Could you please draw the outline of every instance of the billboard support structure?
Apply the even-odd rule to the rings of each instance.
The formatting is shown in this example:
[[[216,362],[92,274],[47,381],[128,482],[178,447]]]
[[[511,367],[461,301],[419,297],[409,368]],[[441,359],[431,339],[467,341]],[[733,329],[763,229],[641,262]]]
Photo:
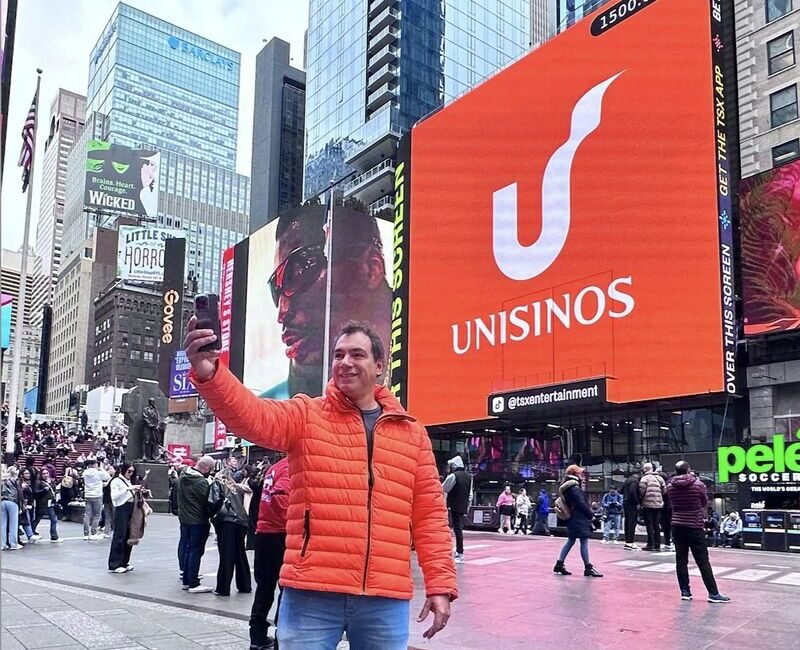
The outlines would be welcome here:
[[[186,250],[186,240],[182,238],[174,238],[165,240],[165,261],[159,328],[159,338],[160,342],[158,362],[158,380],[159,386],[164,395],[169,396],[170,392],[170,378],[173,359],[182,343],[185,256]]]

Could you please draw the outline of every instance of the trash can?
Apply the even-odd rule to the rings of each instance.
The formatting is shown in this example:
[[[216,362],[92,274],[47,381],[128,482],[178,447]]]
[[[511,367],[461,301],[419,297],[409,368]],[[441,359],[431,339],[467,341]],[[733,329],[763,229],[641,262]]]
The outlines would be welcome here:
[[[788,549],[786,511],[774,511],[766,510],[762,512],[763,532],[763,542],[762,549],[768,551],[775,551],[786,552]]]
[[[743,521],[742,538],[743,548],[762,549],[763,545],[763,537],[762,512],[758,510],[742,510],[742,517]]]
[[[791,552],[796,552],[800,553],[800,512],[793,511],[787,513],[787,536],[788,550]]]

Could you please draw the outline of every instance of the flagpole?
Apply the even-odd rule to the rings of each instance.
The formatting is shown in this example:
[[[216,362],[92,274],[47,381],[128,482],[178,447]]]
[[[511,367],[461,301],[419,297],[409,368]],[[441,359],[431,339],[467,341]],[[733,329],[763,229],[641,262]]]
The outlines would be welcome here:
[[[324,336],[323,371],[322,374],[322,390],[321,394],[324,395],[326,390],[330,365],[330,345],[331,309],[333,241],[333,216],[334,208],[333,181],[329,191],[329,207],[326,214],[327,236],[326,254],[327,260],[326,293]]]
[[[33,131],[33,146],[31,150],[30,169],[28,179],[26,212],[24,226],[19,287],[17,305],[16,326],[14,335],[10,393],[8,402],[9,408],[9,418],[6,439],[6,450],[7,459],[12,458],[15,446],[14,439],[20,382],[21,355],[23,342],[23,331],[25,327],[25,308],[27,288],[27,274],[29,239],[32,205],[36,139],[40,106],[39,97],[42,69],[38,68],[37,73],[37,78],[35,98],[35,111]]]

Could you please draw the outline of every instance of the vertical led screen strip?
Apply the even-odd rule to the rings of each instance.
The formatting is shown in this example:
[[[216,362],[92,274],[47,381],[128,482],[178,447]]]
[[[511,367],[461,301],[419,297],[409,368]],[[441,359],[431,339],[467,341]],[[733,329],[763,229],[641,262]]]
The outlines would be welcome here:
[[[729,160],[720,158],[731,135],[716,100],[724,100],[728,82],[712,34],[723,27],[716,3],[693,0],[634,0],[609,4],[412,129],[405,179],[397,179],[406,207],[396,212],[395,267],[395,307],[401,322],[393,325],[393,363],[407,370],[407,383],[394,386],[413,414],[429,424],[485,419],[487,395],[517,389],[606,376],[609,402],[625,402],[735,390],[735,377],[727,375],[736,341],[728,336],[724,287],[732,261],[730,190]]]

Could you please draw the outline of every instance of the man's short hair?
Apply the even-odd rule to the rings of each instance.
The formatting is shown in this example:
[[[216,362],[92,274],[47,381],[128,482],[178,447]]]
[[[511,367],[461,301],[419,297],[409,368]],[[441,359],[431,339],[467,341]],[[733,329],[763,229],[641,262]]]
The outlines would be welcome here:
[[[203,455],[197,462],[195,466],[196,470],[201,472],[214,470],[213,469],[215,465],[215,461],[213,457],[207,455]]]
[[[649,472],[653,471],[654,468],[652,463],[648,462],[643,464],[643,469],[645,472]]]
[[[341,328],[336,338],[337,342],[343,336],[361,333],[365,335],[370,339],[372,356],[376,362],[380,362],[385,361],[385,350],[383,342],[381,338],[378,334],[368,323],[362,322],[351,321]]]
[[[690,464],[684,460],[681,460],[676,463],[675,467],[675,471],[677,475],[681,475],[688,474],[690,470]]]

